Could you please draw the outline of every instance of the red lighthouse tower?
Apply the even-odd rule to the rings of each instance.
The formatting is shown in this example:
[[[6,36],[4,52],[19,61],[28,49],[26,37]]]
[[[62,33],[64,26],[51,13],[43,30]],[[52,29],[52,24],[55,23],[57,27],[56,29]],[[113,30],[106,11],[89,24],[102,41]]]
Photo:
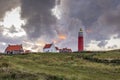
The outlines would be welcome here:
[[[84,39],[83,35],[83,31],[81,27],[80,30],[78,34],[78,52],[80,52],[84,50],[84,40],[82,39]]]

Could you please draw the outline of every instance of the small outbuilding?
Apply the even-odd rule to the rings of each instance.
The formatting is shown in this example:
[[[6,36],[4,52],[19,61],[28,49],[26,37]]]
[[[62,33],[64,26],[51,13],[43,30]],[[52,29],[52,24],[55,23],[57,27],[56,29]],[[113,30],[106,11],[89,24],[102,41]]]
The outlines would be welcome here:
[[[7,45],[9,46],[5,49],[5,53],[8,54],[20,54],[24,52],[22,45]]]
[[[68,53],[72,52],[72,50],[67,48],[62,48],[64,49],[59,49],[60,53]]]

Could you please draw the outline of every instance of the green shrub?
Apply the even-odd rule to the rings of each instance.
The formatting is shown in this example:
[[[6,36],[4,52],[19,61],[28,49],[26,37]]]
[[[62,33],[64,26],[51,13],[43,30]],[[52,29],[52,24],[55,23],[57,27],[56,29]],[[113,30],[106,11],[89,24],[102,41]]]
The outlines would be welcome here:
[[[2,62],[0,65],[0,67],[9,67],[11,65],[7,62]]]

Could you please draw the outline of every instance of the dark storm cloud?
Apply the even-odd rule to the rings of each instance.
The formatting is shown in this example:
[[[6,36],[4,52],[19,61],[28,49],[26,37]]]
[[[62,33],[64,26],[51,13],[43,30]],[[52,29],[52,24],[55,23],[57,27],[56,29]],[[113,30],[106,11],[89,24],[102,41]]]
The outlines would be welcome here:
[[[86,26],[90,25],[98,19],[98,17],[102,15],[103,13],[112,9],[115,9],[116,7],[120,2],[119,0],[67,0],[67,2],[66,7],[71,9],[67,9],[69,10],[69,16],[76,18],[78,18],[82,20],[84,25]]]
[[[104,46],[108,43],[105,43],[105,40],[109,40],[112,35],[116,34],[120,35],[120,0],[65,0],[67,1],[60,0],[64,3],[62,7],[64,11],[63,13],[65,17],[66,16],[67,16],[72,19],[74,18],[75,19],[79,19],[80,23],[82,23],[83,26],[87,33],[86,34],[86,41],[87,45],[91,40],[101,41],[98,46]],[[71,26],[68,27],[69,31],[73,29],[75,29],[76,25],[75,27]],[[78,31],[78,27],[82,27],[80,26],[79,25],[76,29],[76,31]],[[88,29],[91,32],[87,32]],[[65,24],[72,24],[68,22],[68,23]],[[74,32],[75,31],[71,32],[74,33]]]
[[[50,11],[54,8],[55,4],[55,0],[21,0],[22,5],[21,6],[21,11],[22,9],[21,14],[22,18],[26,19],[27,21],[26,25],[24,26],[23,27],[25,31],[26,31],[29,38],[35,39],[41,37],[41,35],[47,36],[48,38],[52,38],[54,35],[54,28],[53,24],[55,24],[56,20],[55,16],[52,15],[52,11]]]
[[[109,40],[112,35],[117,34],[119,35],[115,38],[120,37],[120,0],[60,0],[62,1],[58,0],[0,0],[0,8],[1,6],[0,13],[0,20],[2,19],[5,14],[5,12],[14,8],[19,5],[21,6],[21,17],[26,20],[26,24],[23,26],[22,26],[30,39],[36,39],[42,37],[49,42],[55,37],[59,34],[63,34],[67,35],[67,39],[58,44],[62,46],[64,46],[65,45],[69,47],[73,48],[77,47],[77,40],[78,32],[80,27],[83,27],[86,32],[85,35],[85,40],[87,45],[91,40],[102,41],[97,45],[100,47],[102,47],[106,45],[107,44],[106,40]],[[52,9],[56,6],[54,5],[59,5],[59,8],[61,12],[61,19],[59,20],[56,20],[55,16],[52,15],[52,13],[51,9]],[[0,35],[1,38],[0,39],[1,42],[4,41],[8,43],[8,42],[12,41],[11,43],[17,42],[21,42],[22,41],[18,39],[6,38],[2,35]],[[16,31],[13,26],[10,30],[10,32],[16,32]],[[1,27],[0,29],[1,33],[3,29]]]
[[[120,7],[116,9],[104,14],[101,18],[101,23],[102,21],[103,25],[107,25],[109,27],[107,27],[109,31],[110,29],[110,32],[108,32],[109,34],[112,33],[112,34],[114,33],[118,34],[118,37],[120,37]]]
[[[3,18],[6,12],[7,11],[8,11],[14,8],[19,5],[20,5],[19,0],[0,0],[0,18]]]

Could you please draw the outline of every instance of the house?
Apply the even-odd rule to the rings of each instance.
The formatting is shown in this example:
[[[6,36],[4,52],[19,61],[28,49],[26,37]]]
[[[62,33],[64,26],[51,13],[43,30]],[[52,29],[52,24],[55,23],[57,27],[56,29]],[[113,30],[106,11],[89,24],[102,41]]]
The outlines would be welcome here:
[[[20,54],[24,52],[22,45],[7,45],[9,46],[5,49],[5,53],[8,54]]]
[[[45,44],[44,49],[43,47],[43,52],[58,52],[58,47],[55,47],[54,43],[50,43],[52,44]]]
[[[29,50],[25,50],[24,53],[26,54],[27,53],[31,53],[31,51]]]
[[[64,49],[59,49],[59,52],[62,53],[68,53],[72,52],[72,50],[67,48],[62,48]]]
[[[24,54],[32,53],[32,51],[30,50],[24,50]]]

